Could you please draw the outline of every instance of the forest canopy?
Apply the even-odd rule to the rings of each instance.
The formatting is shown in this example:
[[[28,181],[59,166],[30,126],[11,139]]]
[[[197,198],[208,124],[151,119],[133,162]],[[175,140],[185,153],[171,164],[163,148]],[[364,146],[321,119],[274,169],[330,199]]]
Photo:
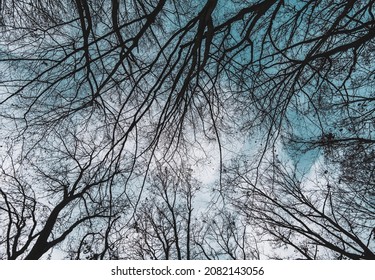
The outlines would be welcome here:
[[[209,0],[205,1],[143,0],[33,0],[17,1],[1,0],[0,5],[0,259],[375,259],[375,1]]]

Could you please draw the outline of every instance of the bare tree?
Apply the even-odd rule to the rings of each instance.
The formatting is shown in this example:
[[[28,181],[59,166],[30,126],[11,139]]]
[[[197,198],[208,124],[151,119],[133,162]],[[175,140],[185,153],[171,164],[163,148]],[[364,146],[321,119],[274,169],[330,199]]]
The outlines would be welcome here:
[[[373,220],[374,78],[373,58],[375,25],[373,1],[291,1],[277,0],[220,2],[211,0],[202,3],[173,1],[86,0],[62,1],[5,1],[0,2],[0,120],[1,130],[0,243],[5,245],[0,257],[38,259],[57,247],[69,258],[119,258],[131,254],[119,251],[128,236],[140,243],[138,258],[195,258],[197,244],[205,258],[218,258],[222,253],[233,258],[258,258],[257,241],[248,242],[248,228],[254,229],[254,224],[276,238],[274,242],[291,246],[307,258],[319,258],[308,246],[323,247],[350,258],[373,258],[372,237]],[[191,227],[194,191],[186,189],[189,173],[180,171],[174,175],[176,186],[165,180],[171,175],[161,170],[157,163],[169,164],[181,153],[189,155],[188,162],[194,164],[200,157],[186,150],[205,152],[205,142],[216,143],[219,160],[218,191],[223,200],[230,201],[243,216],[234,228],[232,208],[222,209],[216,204],[222,226],[197,224],[194,230],[200,229],[222,249],[212,252],[206,239],[198,235],[192,245],[192,228],[181,230],[181,224]],[[327,166],[317,172],[332,170],[338,186],[320,187],[327,179],[303,177],[299,161],[314,152],[320,156],[321,150]],[[223,156],[234,148],[222,139],[250,139],[230,166]],[[145,203],[144,196],[151,193],[154,200],[152,204]],[[307,218],[315,226],[294,224]],[[360,155],[367,163],[354,159],[354,155]],[[143,220],[135,229],[136,216]],[[169,165],[181,168],[182,161]],[[320,190],[307,195],[311,188]],[[311,166],[316,162],[310,157]]]
[[[237,190],[238,194],[228,191],[228,197],[251,225],[263,229],[259,236],[272,236],[272,244],[294,248],[299,256],[306,258],[335,258],[374,259],[373,231],[374,225],[373,182],[374,116],[373,81],[374,67],[370,59],[373,55],[374,33],[373,1],[358,2],[354,1],[305,1],[298,3],[285,2],[268,10],[271,19],[259,22],[248,32],[249,44],[253,60],[247,64],[239,64],[237,84],[243,94],[239,96],[239,127],[254,139],[251,157],[242,154],[227,167],[228,173],[225,180],[228,190]]]
[[[176,169],[169,165],[162,165],[159,163],[155,171],[151,174],[149,183],[145,196],[136,213],[127,236],[129,245],[125,245],[125,258],[136,259],[192,259],[194,255],[194,247],[192,243],[192,234],[194,225],[193,212],[194,199],[199,189],[199,183],[192,176],[192,170],[187,165],[180,169]]]
[[[265,174],[261,176],[259,184],[255,185],[250,173],[243,175],[239,168],[233,170],[233,182],[237,187],[243,198],[234,198],[234,203],[247,219],[248,223],[260,230],[260,234],[268,237],[272,244],[281,247],[286,246],[291,250],[286,253],[286,257],[313,259],[327,258],[374,259],[374,207],[371,190],[356,188],[343,182],[335,182],[328,176],[323,175],[328,171],[318,170],[322,173],[320,180],[305,178],[299,178],[298,174],[280,165],[271,164],[264,170]],[[283,257],[281,256],[273,255],[269,257]]]
[[[261,254],[257,239],[251,231],[251,228],[247,222],[240,218],[234,209],[232,210],[228,207],[220,209],[222,210],[211,211],[214,213],[203,215],[200,225],[196,227],[195,234],[194,243],[197,248],[198,256],[199,259],[219,260],[220,259],[239,260],[260,259]]]

